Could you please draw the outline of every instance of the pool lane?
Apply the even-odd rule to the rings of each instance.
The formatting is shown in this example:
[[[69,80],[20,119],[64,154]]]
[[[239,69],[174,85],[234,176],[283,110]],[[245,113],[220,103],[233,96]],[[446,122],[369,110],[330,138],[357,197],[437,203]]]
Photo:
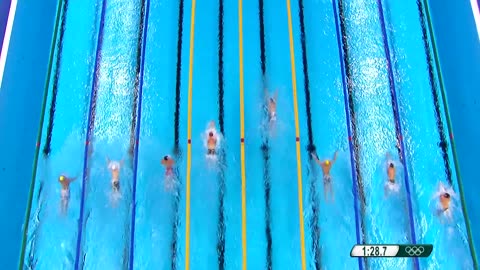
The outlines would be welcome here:
[[[311,269],[352,269],[357,267],[357,260],[350,258],[348,252],[338,252],[338,250],[350,250],[356,242],[355,217],[352,189],[352,177],[344,103],[344,97],[342,87],[341,69],[338,51],[333,7],[331,3],[306,0],[304,4],[306,58],[300,62],[301,53],[295,53],[301,64],[297,68],[299,89],[298,93],[303,143],[302,149],[307,149],[308,118],[306,118],[307,104],[306,87],[310,92],[310,106],[312,133],[316,151],[320,159],[332,159],[335,151],[339,150],[337,162],[332,168],[333,188],[335,199],[334,203],[325,201],[321,168],[313,160],[309,160],[308,152],[304,151],[303,162],[306,173],[305,206],[306,217],[305,224],[311,227],[317,222],[320,230],[319,239],[315,239],[315,235],[311,233],[312,241],[319,241],[315,244],[307,242],[307,248],[312,250],[312,258]],[[308,85],[303,76],[304,66],[308,66]],[[295,35],[301,36],[301,28]]]
[[[97,71],[98,84],[94,126],[90,146],[93,151],[88,157],[88,165],[87,184],[85,192],[85,208],[83,216],[83,233],[79,265],[89,269],[99,269],[106,266],[119,269],[128,266],[128,260],[130,244],[130,233],[132,181],[132,157],[128,154],[130,134],[124,130],[130,130],[132,120],[133,98],[135,87],[136,70],[140,12],[140,2],[125,0],[107,1],[106,5],[103,38],[100,54],[99,67]],[[111,190],[110,173],[107,168],[107,157],[113,160],[123,160],[124,164],[120,171],[120,184],[121,198],[115,198]]]
[[[400,112],[404,121],[406,146],[408,150],[412,180],[415,184],[415,192],[417,208],[417,218],[422,225],[419,229],[419,242],[433,244],[435,248],[431,256],[427,259],[420,260],[424,268],[433,266],[451,269],[460,267],[464,269],[473,269],[469,248],[466,242],[466,230],[459,199],[456,201],[455,222],[449,225],[442,224],[435,214],[436,199],[432,201],[432,196],[437,190],[439,180],[448,185],[448,180],[452,181],[455,189],[457,185],[450,148],[448,146],[443,153],[439,131],[447,132],[441,100],[437,104],[440,116],[437,120],[435,109],[434,94],[441,98],[440,90],[433,65],[432,53],[428,43],[426,52],[423,36],[426,29],[422,29],[421,19],[426,20],[420,17],[419,8],[423,8],[418,2],[400,3],[388,2],[384,8],[389,16],[389,22],[393,29],[389,32],[392,55],[396,61],[396,78],[398,87]],[[455,254],[448,260],[443,254]],[[449,179],[448,169],[452,172]],[[430,62],[428,59],[426,54],[430,54]]]
[[[172,269],[173,257],[178,260],[178,256],[172,254],[172,240],[178,237],[173,235],[174,220],[179,220],[184,215],[174,210],[176,196],[182,196],[179,190],[165,188],[165,172],[160,162],[164,155],[171,155],[175,160],[178,185],[175,187],[180,189],[185,177],[180,173],[184,171],[184,158],[175,154],[175,128],[182,130],[180,126],[175,126],[174,115],[176,108],[176,90],[177,53],[171,53],[177,51],[178,13],[179,5],[174,1],[166,0],[160,3],[150,2],[150,15],[147,32],[142,112],[138,158],[137,193],[137,204],[135,234],[134,269]],[[186,109],[186,99],[181,99],[178,105],[179,112]],[[181,69],[186,63],[179,63]]]
[[[59,56],[58,49],[53,59],[60,57],[61,67],[58,71],[54,65],[52,72],[50,87],[47,102],[46,112],[48,112],[52,95],[53,79],[57,75],[58,87],[56,102],[56,111],[53,123],[50,155],[46,157],[40,152],[29,227],[25,259],[25,267],[39,269],[51,269],[60,267],[69,268],[73,267],[75,253],[77,230],[77,221],[79,214],[79,202],[82,182],[78,180],[71,185],[71,196],[68,214],[63,216],[60,211],[60,187],[57,179],[60,173],[64,173],[70,176],[81,176],[86,126],[86,117],[88,113],[88,103],[91,87],[94,61],[98,32],[98,21],[100,16],[101,6],[96,6],[93,1],[69,2],[65,23],[63,47]],[[42,128],[42,140],[39,144],[39,148],[45,145],[48,122],[48,113]]]
[[[224,212],[225,261],[224,265],[225,269],[241,269],[242,265],[242,219],[241,178],[240,127],[239,122],[240,116],[239,105],[240,107],[239,94],[239,63],[238,0],[224,0],[223,15],[223,56],[224,112],[226,165],[224,173],[225,177]],[[220,264],[218,269],[222,269]]]
[[[347,43],[350,53],[347,57],[352,72],[351,77],[346,79],[352,83],[353,89],[354,112],[357,120],[358,141],[360,156],[360,176],[363,180],[366,203],[365,217],[366,229],[365,241],[372,244],[379,243],[410,243],[409,214],[407,207],[403,167],[399,164],[394,117],[392,107],[383,41],[376,1],[363,1],[357,0],[347,3],[340,2],[344,9],[344,16],[346,21]],[[399,194],[384,198],[384,186],[386,179],[386,155],[388,151],[397,162],[397,170],[399,174],[397,181],[400,186]],[[403,259],[384,259],[380,260],[368,260],[367,267],[378,268],[390,268],[395,267],[401,269],[411,266],[411,260]],[[401,211],[396,211],[401,204]]]
[[[269,91],[278,91],[277,107],[282,109],[278,111],[275,130],[270,141],[270,173],[271,181],[272,261],[272,268],[287,266],[297,269],[305,269],[305,265],[302,265],[302,258],[305,254],[303,248],[303,237],[299,217],[303,218],[303,213],[299,212],[299,202],[303,202],[299,188],[300,167],[296,142],[296,114],[294,108],[296,102],[292,86],[297,84],[292,76],[293,65],[290,61],[292,56],[290,49],[292,45],[289,34],[289,26],[291,19],[290,3],[286,1],[282,3],[270,0],[265,0],[265,36],[267,69],[266,78]]]
[[[243,4],[243,18],[256,18],[249,20],[243,20],[243,41],[244,81],[244,101],[245,111],[244,115],[245,127],[245,141],[244,146],[245,150],[246,184],[245,190],[246,194],[246,215],[247,269],[268,269],[267,258],[269,246],[268,247],[267,225],[269,220],[266,214],[265,187],[265,164],[261,147],[263,143],[262,130],[263,90],[261,66],[261,52],[259,8],[261,8],[260,1],[245,1]],[[270,250],[275,247],[270,239],[270,243],[274,246]]]
[[[195,27],[193,62],[193,71],[191,95],[191,135],[191,157],[190,202],[190,218],[189,234],[190,253],[185,253],[189,258],[192,269],[210,269],[218,267],[217,248],[217,228],[219,203],[218,198],[219,187],[218,176],[219,169],[207,161],[203,136],[208,124],[212,120],[216,122],[217,133],[221,131],[218,122],[218,36],[218,1],[208,1],[196,6],[194,23]]]

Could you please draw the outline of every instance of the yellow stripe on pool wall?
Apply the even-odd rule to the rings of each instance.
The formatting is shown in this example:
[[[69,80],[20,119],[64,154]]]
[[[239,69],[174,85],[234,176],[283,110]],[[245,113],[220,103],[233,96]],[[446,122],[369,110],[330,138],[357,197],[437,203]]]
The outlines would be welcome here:
[[[246,188],[245,157],[244,134],[244,77],[243,54],[243,11],[242,0],[238,0],[238,5],[239,31],[239,75],[240,107],[240,136],[241,140],[240,144],[241,150],[241,175],[242,181],[241,185],[242,201],[242,269],[245,270],[247,269],[247,250],[246,227]]]
[[[186,184],[186,218],[185,216],[186,224],[185,247],[185,269],[188,270],[190,269],[190,207],[190,185],[191,163],[191,126],[192,104],[192,95],[193,73],[194,40],[195,14],[196,0],[192,0],[191,13],[190,36],[189,68],[188,87],[188,113],[187,136],[188,140],[187,145],[187,161]]]
[[[288,25],[289,31],[290,54],[291,66],[292,84],[294,107],[295,126],[296,138],[296,158],[297,158],[298,198],[300,229],[301,252],[302,268],[304,270],[306,269],[305,239],[303,213],[303,206],[302,183],[302,179],[300,143],[299,139],[300,137],[298,112],[297,97],[295,59],[294,51],[293,32],[291,10],[290,0],[287,0]]]

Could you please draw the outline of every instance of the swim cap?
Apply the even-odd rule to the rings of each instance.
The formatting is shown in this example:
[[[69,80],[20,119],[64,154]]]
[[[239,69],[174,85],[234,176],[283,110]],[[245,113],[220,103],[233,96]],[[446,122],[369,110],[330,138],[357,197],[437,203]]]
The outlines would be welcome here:
[[[390,163],[389,166],[390,168],[394,168],[394,164],[392,163]]]
[[[330,163],[329,159],[328,161],[327,159],[325,162],[326,165],[329,165]]]
[[[450,194],[448,193],[444,193],[443,196],[444,198],[449,199],[450,198]]]
[[[213,136],[213,132],[210,132],[209,135],[211,138]]]
[[[165,155],[163,159],[166,161],[168,160],[168,155],[166,155],[166,157]]]
[[[118,162],[114,161],[111,161],[109,165],[110,169],[114,170],[118,170],[120,168],[120,164]]]
[[[61,175],[59,178],[59,181],[64,181],[65,180],[65,176]]]

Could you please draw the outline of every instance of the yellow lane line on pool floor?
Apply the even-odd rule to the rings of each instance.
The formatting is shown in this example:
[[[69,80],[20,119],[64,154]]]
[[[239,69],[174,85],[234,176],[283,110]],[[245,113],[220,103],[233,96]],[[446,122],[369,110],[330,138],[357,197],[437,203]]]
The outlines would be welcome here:
[[[288,25],[289,31],[290,55],[291,64],[292,86],[293,94],[295,123],[296,141],[297,174],[298,198],[300,229],[301,253],[302,269],[305,270],[306,268],[305,240],[304,224],[303,215],[303,206],[302,183],[302,177],[301,162],[299,122],[298,113],[296,79],[295,59],[294,50],[293,31],[292,22],[291,7],[290,0],[287,0]]]
[[[242,0],[238,0],[239,36],[239,75],[240,107],[240,135],[241,145],[240,143],[241,151],[241,176],[242,180],[241,184],[242,202],[242,269],[245,270],[247,269],[247,248],[246,225],[246,182],[245,157],[244,134],[244,80],[243,45],[243,4]]]
[[[188,140],[187,145],[187,161],[186,184],[186,205],[185,209],[186,213],[186,224],[185,247],[185,269],[188,270],[190,269],[190,207],[190,185],[191,163],[191,126],[192,104],[192,95],[193,73],[194,40],[195,14],[196,0],[192,0],[191,13],[190,36],[190,42],[189,46],[190,50],[189,55],[188,95],[188,121],[187,136]]]

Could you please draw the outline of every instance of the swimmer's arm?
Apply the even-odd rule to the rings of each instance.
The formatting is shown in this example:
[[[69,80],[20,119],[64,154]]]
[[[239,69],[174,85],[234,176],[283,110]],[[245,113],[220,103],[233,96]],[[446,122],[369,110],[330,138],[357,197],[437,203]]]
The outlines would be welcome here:
[[[335,151],[334,156],[332,162],[332,164],[335,163],[335,162],[337,158],[338,151],[339,150]]]
[[[316,161],[316,163],[320,165],[321,166],[323,166],[322,162],[320,161],[315,153],[311,153],[312,158]]]
[[[68,182],[71,183],[77,179],[79,177],[78,176],[74,177],[68,178]]]
[[[278,96],[278,89],[276,89],[274,95],[274,99],[276,103]]]

